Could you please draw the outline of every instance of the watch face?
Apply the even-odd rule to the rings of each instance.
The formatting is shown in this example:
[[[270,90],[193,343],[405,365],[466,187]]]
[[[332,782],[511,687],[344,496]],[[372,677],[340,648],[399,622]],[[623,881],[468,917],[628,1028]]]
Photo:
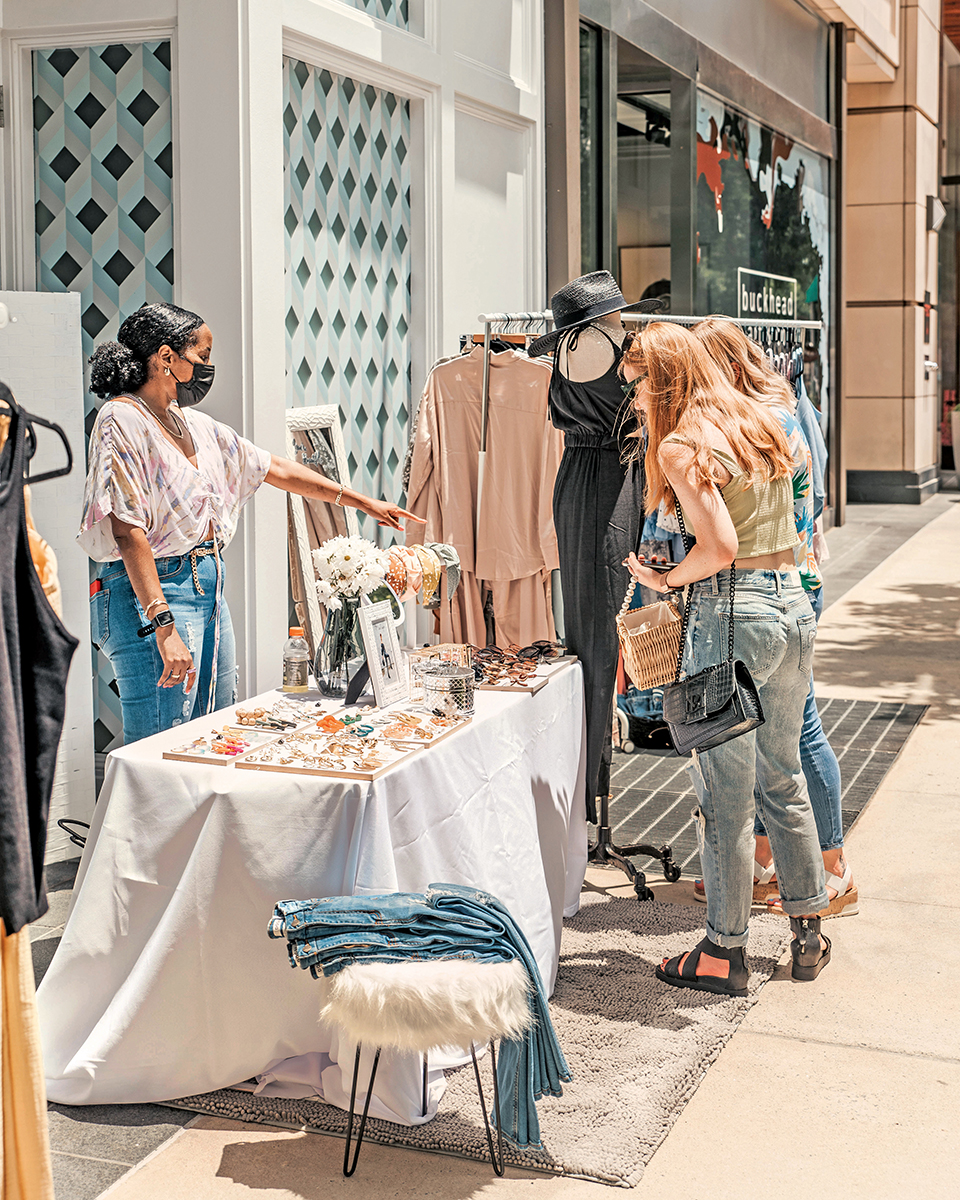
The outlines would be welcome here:
[[[173,613],[167,610],[159,613],[154,617],[153,622],[155,626],[166,626],[174,623]]]

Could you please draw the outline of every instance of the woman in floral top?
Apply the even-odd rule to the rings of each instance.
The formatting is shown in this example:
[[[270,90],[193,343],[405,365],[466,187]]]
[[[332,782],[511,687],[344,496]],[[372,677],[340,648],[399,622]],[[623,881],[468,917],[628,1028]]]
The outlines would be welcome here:
[[[83,513],[78,542],[91,558],[104,564],[91,588],[94,641],[111,661],[118,681],[126,744],[234,702],[236,687],[235,643],[229,612],[223,596],[222,551],[235,535],[241,508],[263,482],[300,495],[354,507],[395,530],[403,519],[418,519],[396,505],[366,497],[293,462],[263,451],[223,424],[193,409],[213,384],[212,333],[201,317],[171,304],[147,304],[122,322],[117,342],[100,344],[92,357],[91,388],[103,403],[91,434]]]
[[[774,406],[787,435],[794,455],[794,511],[800,544],[795,552],[802,582],[818,618],[822,607],[822,579],[813,550],[814,508],[813,466],[810,448],[794,414],[795,396],[784,378],[774,371],[760,346],[750,340],[737,325],[727,319],[706,319],[692,329],[731,382],[744,393]],[[824,733],[815,698],[812,674],[800,740],[801,762],[813,808],[826,874],[829,904],[820,914],[821,918],[857,914],[859,894],[844,854],[841,803],[841,779],[836,757]],[[772,852],[763,824],[758,819],[755,825],[756,842],[754,899],[774,904],[777,900]],[[703,900],[702,885],[694,893]]]

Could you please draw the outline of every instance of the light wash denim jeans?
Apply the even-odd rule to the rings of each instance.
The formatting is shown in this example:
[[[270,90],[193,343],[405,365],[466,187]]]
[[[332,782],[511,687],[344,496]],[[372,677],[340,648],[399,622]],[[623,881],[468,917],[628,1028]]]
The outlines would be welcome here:
[[[812,672],[805,706],[800,741],[800,754],[802,769],[807,785],[816,824],[821,852],[843,847],[843,836],[841,801],[841,776],[837,758],[825,735],[816,701]],[[814,592],[807,593],[818,622],[823,606],[823,589],[819,588]],[[758,814],[753,828],[756,836],[766,836],[766,831]]]
[[[572,1078],[555,1035],[539,970],[526,938],[502,904],[488,893],[459,885],[431,884],[423,895],[398,893],[333,897],[304,901],[278,902],[268,926],[268,936],[287,939],[291,963],[329,976],[356,962],[393,962],[428,959],[472,958],[490,962],[520,959],[531,983],[530,1002],[535,1024],[521,1039],[501,1039],[497,1074],[503,1135],[516,1144],[539,1146],[540,1135],[535,1101],[545,1095],[562,1096],[562,1085]]]
[[[710,940],[724,947],[745,946],[752,897],[754,846],[753,823],[758,806],[770,837],[778,871],[778,884],[784,910],[792,916],[816,912],[827,904],[824,873],[812,810],[800,765],[799,740],[815,642],[815,618],[796,571],[737,571],[734,616],[734,654],[747,665],[758,687],[765,722],[752,732],[695,756],[690,768],[700,807],[695,811],[707,904],[707,933]],[[685,657],[687,673],[692,675],[726,658],[729,628],[729,571],[691,585],[691,613]],[[754,798],[758,783],[761,799]]]
[[[183,684],[165,689],[157,686],[164,668],[154,634],[140,639],[136,632],[147,622],[122,562],[105,563],[98,574],[103,589],[90,598],[92,640],[108,656],[116,676],[122,708],[125,745],[186,722],[206,712],[226,707],[236,701],[237,677],[234,631],[226,602],[221,600],[215,686],[211,704],[218,589],[216,559],[211,555],[197,559],[197,573],[204,595],[195,588],[189,555],[156,559],[160,586],[174,616],[178,632],[190,652],[198,669],[191,692]]]

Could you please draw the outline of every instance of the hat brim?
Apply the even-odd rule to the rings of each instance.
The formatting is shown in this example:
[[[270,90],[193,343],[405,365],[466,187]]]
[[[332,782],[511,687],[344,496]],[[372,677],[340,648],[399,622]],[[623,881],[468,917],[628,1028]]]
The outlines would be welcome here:
[[[623,311],[656,312],[665,305],[660,297],[653,297],[630,304],[620,304],[613,300],[601,311],[596,311],[589,317],[554,330],[534,340],[528,347],[528,356],[537,357],[554,349],[560,337],[573,330],[583,328],[602,316],[614,312]]]

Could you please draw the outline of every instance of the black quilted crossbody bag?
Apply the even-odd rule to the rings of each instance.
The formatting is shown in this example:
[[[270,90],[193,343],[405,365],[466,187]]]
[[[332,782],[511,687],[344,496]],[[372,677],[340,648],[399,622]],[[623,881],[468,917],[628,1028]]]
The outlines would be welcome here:
[[[689,599],[684,608],[675,682],[665,685],[663,691],[664,717],[677,755],[685,755],[692,751],[705,751],[749,732],[764,722],[758,691],[746,664],[734,658],[734,607],[736,568],[731,563],[729,590],[730,615],[728,653],[724,662],[681,680],[684,653],[691,605]],[[679,503],[676,503],[676,512],[685,548],[690,549]]]

